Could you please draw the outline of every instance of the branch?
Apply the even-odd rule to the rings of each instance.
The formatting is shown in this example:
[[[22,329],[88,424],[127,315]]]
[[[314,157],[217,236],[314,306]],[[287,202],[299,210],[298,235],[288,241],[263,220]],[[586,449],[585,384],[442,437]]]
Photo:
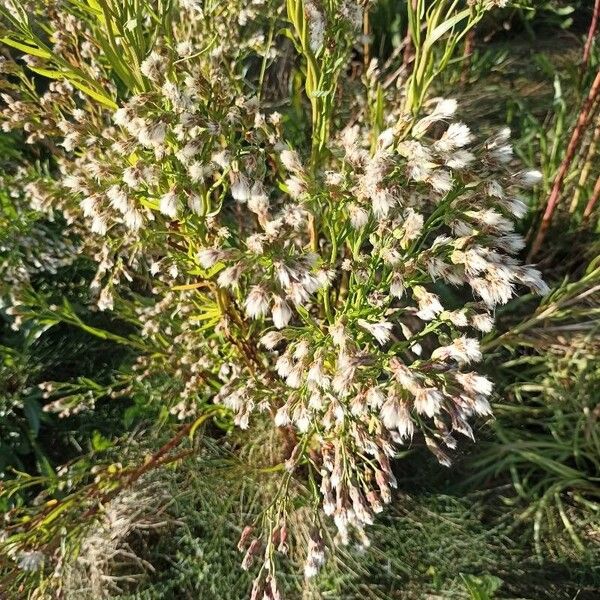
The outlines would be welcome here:
[[[588,64],[591,52],[592,45],[595,37],[599,19],[600,13],[600,0],[595,0],[595,3],[591,22],[584,48],[582,60],[582,72],[586,69]]]
[[[587,97],[582,106],[565,155],[557,173],[550,194],[546,203],[546,207],[539,230],[534,240],[528,258],[530,263],[540,249],[550,225],[555,210],[559,202],[562,185],[574,158],[581,139],[592,114],[592,110],[600,92],[600,69],[596,75]]]

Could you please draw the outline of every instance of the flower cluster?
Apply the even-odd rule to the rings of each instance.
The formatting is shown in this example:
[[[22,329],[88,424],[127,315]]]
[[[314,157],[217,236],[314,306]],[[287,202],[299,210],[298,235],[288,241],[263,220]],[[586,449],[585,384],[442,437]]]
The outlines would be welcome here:
[[[522,286],[542,295],[547,290],[537,271],[512,257],[523,247],[523,240],[514,232],[513,222],[525,209],[518,190],[537,181],[539,173],[514,171],[507,129],[478,144],[465,124],[451,120],[457,103],[445,99],[413,127],[412,135],[399,142],[392,128],[379,135],[375,151],[368,151],[369,132],[353,127],[343,131],[326,168],[309,176],[296,153],[285,148],[279,156],[289,176],[286,182],[292,206],[322,206],[319,217],[324,225],[335,223],[342,234],[321,244],[319,257],[309,252],[303,265],[296,256],[281,256],[285,244],[255,248],[250,237],[246,239],[246,252],[224,246],[201,251],[199,259],[224,265],[216,279],[224,286],[233,269],[243,273],[246,285],[229,286],[248,317],[260,323],[262,347],[272,352],[271,368],[284,385],[278,396],[283,399],[274,416],[275,425],[292,428],[319,454],[313,465],[319,471],[324,513],[333,515],[342,541],[347,542],[351,531],[365,541],[364,528],[390,499],[395,480],[390,462],[399,445],[409,443],[419,431],[439,462],[450,465],[448,450],[457,447],[456,433],[472,438],[471,417],[490,415],[491,381],[472,369],[482,358],[478,336],[493,329],[493,308],[508,301]],[[261,385],[239,374],[238,385],[227,385],[218,398],[237,413],[240,425],[247,426],[250,411],[264,409],[273,377]],[[330,298],[324,309],[319,303],[319,291]],[[290,470],[303,461],[301,455],[288,463]],[[262,263],[274,276],[266,277]],[[438,126],[440,136],[428,133]]]
[[[356,109],[357,117],[348,126],[325,93],[311,95],[315,126],[309,143],[299,140],[284,115],[272,107],[285,104],[276,89],[260,95],[269,69],[289,68],[261,28],[274,32],[282,19],[279,5],[266,22],[245,20],[262,2],[236,15],[235,5],[188,26],[184,12],[165,38],[157,39],[133,74],[135,86],[110,109],[61,81],[35,100],[6,95],[3,128],[27,130],[30,143],[44,143],[53,150],[53,175],[25,188],[35,209],[62,213],[70,227],[86,227],[85,251],[99,266],[91,285],[98,309],[117,312],[125,305],[153,349],[139,356],[135,376],[141,381],[162,369],[172,374],[170,411],[181,419],[193,415],[207,398],[228,408],[239,427],[251,427],[254,416],[263,413],[294,442],[285,462],[287,478],[307,470],[319,491],[323,513],[333,517],[340,541],[369,543],[364,529],[390,500],[396,483],[391,462],[400,446],[422,441],[442,464],[448,465],[459,434],[473,439],[472,419],[491,415],[492,382],[474,369],[483,356],[479,338],[493,329],[494,308],[527,289],[542,295],[547,290],[536,269],[517,260],[524,243],[513,223],[526,212],[520,189],[536,184],[540,173],[522,170],[515,164],[506,129],[488,137],[476,135],[456,117],[457,103],[449,99],[432,100],[418,119],[405,115],[401,86],[388,92],[386,111],[375,127],[365,102],[354,97],[372,94],[355,82],[339,92],[342,105]],[[313,75],[336,77],[350,57],[364,8],[361,3],[339,2],[340,24],[316,2],[289,1],[289,18],[301,36],[297,43]],[[274,551],[281,551],[287,503],[278,501],[266,535],[243,535],[244,567],[262,553],[265,561],[255,587],[255,597],[278,598],[272,564]],[[305,573],[312,577],[324,561],[323,542],[317,526],[311,535]],[[90,69],[107,80],[106,66],[84,52],[87,37],[64,40],[64,45],[77,44]],[[246,43],[237,46],[225,30],[236,18],[235,31]],[[366,74],[368,87],[378,86],[375,62]],[[197,2],[180,2],[183,11],[202,12]],[[211,46],[214,34],[230,38],[220,48]],[[262,62],[261,74],[249,81],[258,56]],[[2,68],[14,72],[24,68],[16,62]],[[334,79],[322,88],[336,90]]]

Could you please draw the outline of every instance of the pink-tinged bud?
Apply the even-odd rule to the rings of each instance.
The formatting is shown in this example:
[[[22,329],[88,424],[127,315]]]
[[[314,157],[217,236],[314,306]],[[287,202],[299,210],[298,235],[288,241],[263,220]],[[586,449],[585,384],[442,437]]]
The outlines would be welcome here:
[[[261,542],[259,538],[255,538],[251,543],[249,548],[245,555],[241,565],[243,570],[248,570],[252,564],[255,556],[259,554],[261,547]]]
[[[240,552],[244,550],[247,544],[249,538],[252,533],[254,528],[251,526],[246,526],[243,530],[238,543],[237,547]]]
[[[287,539],[288,535],[287,527],[284,523],[281,527],[279,534],[279,540],[278,551],[286,555],[288,551]]]
[[[262,600],[265,589],[265,585],[260,574],[254,581],[251,593],[250,600]]]

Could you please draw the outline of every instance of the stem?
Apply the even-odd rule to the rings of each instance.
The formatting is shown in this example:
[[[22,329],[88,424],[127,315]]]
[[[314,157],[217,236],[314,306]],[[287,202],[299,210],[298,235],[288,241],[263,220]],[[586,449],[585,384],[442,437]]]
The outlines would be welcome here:
[[[367,40],[370,34],[370,28],[369,13],[366,9],[363,16],[363,33],[364,37],[363,50],[363,62],[365,70],[368,69],[370,61],[370,45]]]
[[[589,122],[595,102],[600,92],[600,70],[598,70],[587,97],[582,106],[565,155],[554,181],[550,194],[546,203],[546,208],[537,234],[534,240],[528,256],[528,260],[530,263],[540,249],[548,230],[555,210],[559,202],[563,182],[574,158],[581,139]]]
[[[587,68],[591,52],[592,45],[595,37],[599,19],[600,15],[600,0],[595,0],[595,2],[591,21],[590,26],[584,48],[582,60],[582,73]]]
[[[470,30],[465,39],[461,77],[461,83],[463,86],[467,83],[469,74],[469,70],[471,65],[471,61],[474,48],[475,38],[475,33],[474,29]]]
[[[569,208],[569,213],[572,214],[576,211],[579,203],[579,199],[582,190],[586,182],[591,169],[593,165],[593,161],[595,156],[598,142],[600,139],[600,124],[595,129],[589,146],[585,160],[570,207]]]
[[[583,216],[583,220],[585,221],[589,218],[598,199],[600,195],[600,175],[596,181],[592,194],[584,211]]]

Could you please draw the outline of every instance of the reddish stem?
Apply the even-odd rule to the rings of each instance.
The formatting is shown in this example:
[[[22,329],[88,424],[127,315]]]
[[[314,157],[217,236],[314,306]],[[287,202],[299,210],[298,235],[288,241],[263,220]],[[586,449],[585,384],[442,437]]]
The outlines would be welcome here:
[[[574,158],[581,139],[584,133],[592,112],[592,109],[600,92],[600,71],[599,69],[593,82],[587,97],[582,106],[574,129],[573,130],[565,155],[554,180],[552,188],[546,204],[546,208],[538,231],[531,248],[528,258],[529,262],[538,253],[548,230],[555,210],[560,198],[560,194],[563,182]]]
[[[590,57],[592,44],[595,37],[599,19],[600,15],[600,0],[595,0],[592,18],[586,41],[584,47],[583,55],[582,60],[582,65],[584,71],[586,69]]]
[[[591,214],[595,205],[600,197],[600,175],[596,181],[592,194],[585,208],[583,215],[583,221],[587,220]]]

